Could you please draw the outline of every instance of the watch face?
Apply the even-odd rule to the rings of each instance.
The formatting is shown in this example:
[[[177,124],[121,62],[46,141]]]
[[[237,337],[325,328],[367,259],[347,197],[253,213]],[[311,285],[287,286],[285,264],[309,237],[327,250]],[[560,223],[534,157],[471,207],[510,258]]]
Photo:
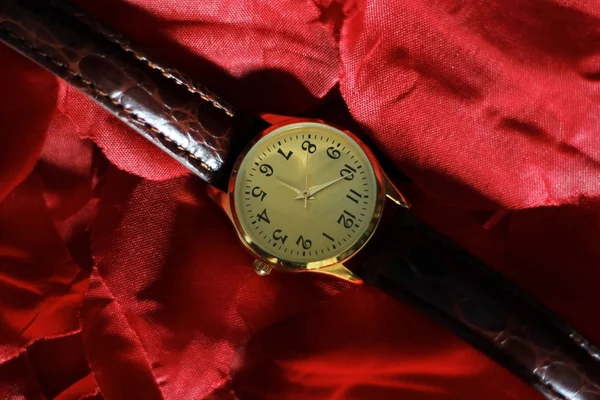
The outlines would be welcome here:
[[[241,156],[234,170],[230,187],[232,211],[238,232],[248,248],[261,259],[283,268],[308,269],[324,267],[348,258],[363,246],[372,234],[379,220],[383,203],[383,192],[379,168],[370,152],[351,135],[331,126],[318,122],[303,121],[272,128]]]

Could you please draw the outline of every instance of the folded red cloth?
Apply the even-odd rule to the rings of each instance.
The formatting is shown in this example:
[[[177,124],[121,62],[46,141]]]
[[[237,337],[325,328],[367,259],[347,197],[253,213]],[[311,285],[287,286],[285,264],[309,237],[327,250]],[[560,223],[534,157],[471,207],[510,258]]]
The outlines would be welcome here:
[[[474,349],[423,316],[368,286],[358,287],[319,276],[275,273],[266,278],[256,276],[225,215],[205,196],[205,185],[95,104],[4,46],[0,48],[0,398],[187,399],[542,399],[536,391]],[[600,3],[581,0],[452,0],[308,1],[304,0],[183,2],[172,0],[111,0],[93,2],[76,1],[83,8],[235,104],[258,113],[307,114],[343,121],[347,113],[329,105],[344,101],[358,125],[419,187],[411,199],[418,215],[533,294],[595,342],[600,344],[600,321],[595,318],[600,259]],[[496,209],[512,211],[492,229],[484,232],[480,226]]]

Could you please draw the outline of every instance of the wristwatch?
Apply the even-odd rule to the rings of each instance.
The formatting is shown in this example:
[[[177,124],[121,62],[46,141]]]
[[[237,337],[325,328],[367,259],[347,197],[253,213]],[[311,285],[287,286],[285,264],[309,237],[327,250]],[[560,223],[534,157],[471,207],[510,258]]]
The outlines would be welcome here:
[[[304,272],[325,274],[356,283],[366,282],[421,310],[534,386],[549,399],[600,399],[600,351],[566,323],[473,256],[417,219],[409,210],[409,202],[383,170],[373,151],[351,132],[322,120],[290,118],[271,126],[262,119],[236,109],[178,71],[166,67],[123,37],[64,1],[2,0],[0,4],[0,40],[73,85],[208,183],[210,195],[227,214],[243,245],[254,258],[254,269],[261,275],[267,275],[273,270],[295,273]]]

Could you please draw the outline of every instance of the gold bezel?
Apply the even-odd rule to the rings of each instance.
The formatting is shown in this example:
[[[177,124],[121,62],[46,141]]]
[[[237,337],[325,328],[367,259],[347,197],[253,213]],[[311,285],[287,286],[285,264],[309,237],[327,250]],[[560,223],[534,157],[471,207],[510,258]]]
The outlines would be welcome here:
[[[244,149],[236,161],[231,174],[228,187],[229,206],[232,220],[239,238],[246,249],[258,259],[278,269],[295,272],[312,271],[332,266],[343,262],[351,258],[366,245],[373,235],[381,219],[386,198],[384,175],[380,165],[371,150],[355,135],[349,131],[318,119],[292,118],[270,127],[253,139]],[[334,256],[323,260],[300,263],[289,260],[281,259],[276,256],[265,251],[253,242],[242,226],[237,210],[235,196],[235,187],[239,169],[244,159],[252,147],[259,141],[273,132],[289,125],[294,125],[300,123],[313,123],[325,125],[340,131],[356,142],[366,155],[374,171],[377,189],[377,196],[374,213],[362,237],[346,250]]]

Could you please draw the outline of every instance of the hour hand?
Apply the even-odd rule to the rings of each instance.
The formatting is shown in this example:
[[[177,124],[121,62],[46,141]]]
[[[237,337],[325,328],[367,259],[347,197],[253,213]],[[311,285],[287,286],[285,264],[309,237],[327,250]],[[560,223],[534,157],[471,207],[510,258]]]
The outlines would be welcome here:
[[[294,191],[294,192],[301,197],[298,198],[303,198],[303,191],[283,181],[278,178],[275,178],[277,182],[278,182]],[[313,199],[312,195],[309,199]]]

